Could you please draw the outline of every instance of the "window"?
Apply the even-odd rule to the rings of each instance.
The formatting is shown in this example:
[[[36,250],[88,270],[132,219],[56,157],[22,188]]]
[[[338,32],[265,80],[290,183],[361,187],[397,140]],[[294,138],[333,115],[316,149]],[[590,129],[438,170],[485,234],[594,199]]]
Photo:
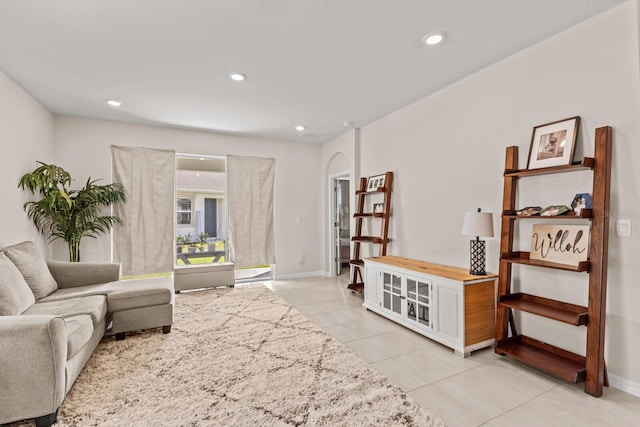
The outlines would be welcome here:
[[[192,223],[192,198],[176,198],[176,216],[178,225],[188,225]]]

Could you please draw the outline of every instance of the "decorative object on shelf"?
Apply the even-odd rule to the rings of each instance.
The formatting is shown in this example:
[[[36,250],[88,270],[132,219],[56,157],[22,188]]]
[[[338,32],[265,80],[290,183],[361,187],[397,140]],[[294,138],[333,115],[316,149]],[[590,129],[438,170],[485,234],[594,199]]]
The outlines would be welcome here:
[[[373,212],[376,213],[382,213],[384,212],[383,203],[375,203],[373,206]]]
[[[479,239],[482,237],[494,237],[493,224],[493,218],[492,213],[486,212],[482,212],[480,208],[476,212],[466,212],[465,214],[462,234],[476,237],[476,239],[470,241],[470,274],[477,275],[485,275],[486,254],[485,241]]]
[[[590,193],[580,193],[576,194],[571,204],[571,208],[576,215],[580,215],[582,209],[592,209],[592,199]]]
[[[568,165],[572,163],[575,144],[580,120],[579,115],[571,118],[566,119],[534,127],[532,136],[527,169],[536,169],[553,166]]]
[[[73,262],[80,262],[80,245],[82,237],[90,237],[95,238],[101,234],[106,234],[113,226],[124,224],[118,216],[102,215],[102,208],[127,201],[127,192],[121,183],[114,183],[103,185],[97,185],[98,180],[87,179],[84,187],[76,190],[68,188],[72,181],[70,174],[61,167],[52,164],[48,164],[37,161],[38,167],[33,171],[22,176],[19,182],[18,187],[35,195],[40,195],[41,199],[24,203],[24,209],[38,231],[51,242],[58,239],[64,240],[68,246],[69,260]]]
[[[380,188],[384,187],[385,185],[385,174],[383,174],[374,176],[368,178],[367,189],[367,191],[377,191],[379,187]]]
[[[540,215],[542,208],[537,206],[533,206],[531,207],[526,207],[516,211],[516,215],[519,216],[536,216]]]
[[[540,216],[557,216],[562,215],[570,211],[570,207],[563,205],[553,205],[545,208],[540,212]]]
[[[534,224],[532,228],[530,259],[569,265],[577,267],[580,263],[588,260],[588,251],[590,227],[586,225]]]

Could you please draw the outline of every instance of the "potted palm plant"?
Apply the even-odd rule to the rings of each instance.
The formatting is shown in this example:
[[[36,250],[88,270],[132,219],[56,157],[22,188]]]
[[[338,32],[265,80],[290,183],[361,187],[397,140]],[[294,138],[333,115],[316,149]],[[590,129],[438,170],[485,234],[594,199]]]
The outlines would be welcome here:
[[[102,208],[118,203],[124,203],[127,199],[126,191],[122,185],[118,183],[103,185],[96,185],[97,180],[88,179],[83,189],[74,190],[69,188],[72,181],[70,174],[60,166],[38,162],[39,166],[33,171],[22,176],[17,187],[35,194],[39,194],[42,198],[38,200],[30,201],[24,204],[24,208],[28,216],[33,222],[37,230],[50,241],[61,239],[68,243],[69,259],[73,262],[80,262],[80,242],[83,237],[90,237],[94,238],[109,231],[114,225],[122,225],[122,220],[116,216],[105,216],[101,215]]]

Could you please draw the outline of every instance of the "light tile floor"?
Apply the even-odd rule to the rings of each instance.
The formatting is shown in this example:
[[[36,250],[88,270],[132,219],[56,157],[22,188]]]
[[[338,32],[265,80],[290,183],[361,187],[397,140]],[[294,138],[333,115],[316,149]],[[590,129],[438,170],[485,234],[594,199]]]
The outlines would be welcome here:
[[[333,278],[321,277],[265,282],[267,286],[349,348],[427,409],[452,426],[546,426],[640,426],[640,398],[611,387],[606,388],[602,398],[595,398],[584,393],[582,384],[567,383],[498,356],[490,348],[477,351],[467,358],[462,358],[449,349],[363,308],[361,295],[349,292],[346,288],[348,276]]]

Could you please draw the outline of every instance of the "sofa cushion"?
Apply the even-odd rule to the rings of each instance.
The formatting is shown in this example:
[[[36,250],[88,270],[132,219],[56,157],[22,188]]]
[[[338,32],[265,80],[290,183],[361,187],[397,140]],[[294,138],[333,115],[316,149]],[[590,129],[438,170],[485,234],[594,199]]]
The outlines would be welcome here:
[[[106,297],[102,295],[93,295],[95,296],[80,297],[66,300],[43,302],[37,302],[26,310],[23,314],[27,315],[38,314],[47,314],[59,316],[65,319],[75,316],[82,315],[90,315],[94,326],[98,324],[106,315],[107,312]]]
[[[36,302],[35,298],[31,290],[20,272],[10,259],[0,252],[0,315],[4,316],[9,315],[19,315]]]
[[[57,301],[80,297],[83,297],[97,295],[106,295],[122,288],[120,280],[115,282],[111,282],[99,284],[74,287],[70,288],[60,288],[53,293],[39,300],[38,302],[44,302]]]
[[[67,341],[67,360],[74,356],[78,351],[85,346],[92,336],[94,330],[94,326],[90,315],[79,315],[65,318]]]
[[[157,278],[138,279],[119,282],[119,288],[109,293],[107,299],[109,312],[113,312],[137,308],[168,304],[172,301],[173,289],[173,282],[171,277],[155,277]]]
[[[35,299],[38,300],[54,292],[58,287],[56,282],[49,270],[46,261],[33,242],[26,241],[21,243],[5,248],[4,253],[16,266],[33,292]]]

